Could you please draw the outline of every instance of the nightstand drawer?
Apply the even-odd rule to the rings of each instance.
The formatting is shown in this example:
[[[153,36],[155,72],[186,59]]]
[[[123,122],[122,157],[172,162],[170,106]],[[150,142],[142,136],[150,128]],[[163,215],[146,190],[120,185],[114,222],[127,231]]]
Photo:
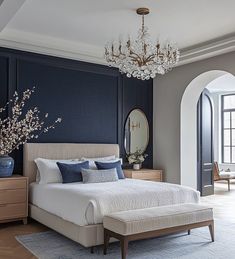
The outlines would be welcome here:
[[[0,190],[0,204],[17,203],[22,203],[26,202],[27,196],[26,189],[17,189],[13,190]]]
[[[4,204],[0,205],[0,220],[16,218],[25,217],[26,215],[26,203],[19,203],[15,204]]]
[[[149,180],[159,178],[160,180],[160,174],[153,172],[134,172],[133,174],[132,172],[132,177],[138,179]]]
[[[162,181],[162,176],[163,172],[162,170],[150,169],[142,169],[138,170],[128,169],[124,169],[124,173],[126,178],[131,178],[135,179],[144,180],[160,182]]]
[[[27,181],[24,179],[17,179],[11,180],[5,179],[7,180],[1,179],[0,184],[0,190],[15,189],[26,189],[27,185]]]

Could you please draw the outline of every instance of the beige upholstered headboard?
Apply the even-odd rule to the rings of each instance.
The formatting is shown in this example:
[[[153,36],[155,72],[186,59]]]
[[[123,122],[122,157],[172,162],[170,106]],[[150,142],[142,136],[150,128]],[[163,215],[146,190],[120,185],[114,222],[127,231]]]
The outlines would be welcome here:
[[[116,144],[91,144],[69,143],[28,143],[24,145],[23,160],[23,175],[29,177],[29,183],[36,181],[36,173],[37,169],[34,160],[39,157],[43,158],[54,159],[72,159],[84,157],[98,157],[114,155],[119,158],[119,146]]]

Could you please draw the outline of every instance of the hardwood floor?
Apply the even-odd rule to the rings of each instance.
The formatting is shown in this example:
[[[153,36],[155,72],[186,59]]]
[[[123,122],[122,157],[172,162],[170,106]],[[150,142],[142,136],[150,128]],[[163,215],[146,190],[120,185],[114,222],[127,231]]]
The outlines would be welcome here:
[[[49,229],[37,222],[30,220],[28,225],[23,225],[22,222],[18,222],[5,224],[0,224],[0,259],[32,259],[36,258],[20,244],[16,241],[15,236],[45,231]],[[231,184],[231,190],[232,191],[228,192],[227,185],[226,183],[220,182],[215,183],[215,195],[204,197],[201,198],[201,202],[205,204],[212,205],[214,208],[214,215],[216,219],[220,219],[228,221],[235,223],[235,180]]]
[[[209,205],[213,206],[214,210],[214,215],[215,219],[220,219],[234,223],[235,223],[235,180],[231,182],[231,189],[229,193],[228,189],[228,185],[226,181],[216,182],[215,185],[215,194],[210,196],[202,197],[201,198],[201,202]]]
[[[48,230],[46,227],[34,221],[29,221],[29,224],[25,225],[22,224],[22,220],[18,222],[1,224],[0,227],[0,259],[32,259],[36,258],[15,239],[15,236],[20,235],[28,234],[32,233],[45,231]]]

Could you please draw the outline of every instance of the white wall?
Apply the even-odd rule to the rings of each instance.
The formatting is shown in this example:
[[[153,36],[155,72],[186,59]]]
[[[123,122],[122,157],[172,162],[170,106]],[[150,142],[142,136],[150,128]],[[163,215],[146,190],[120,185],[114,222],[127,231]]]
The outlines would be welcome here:
[[[189,186],[196,189],[197,187],[197,105],[200,95],[207,85],[223,75],[227,74],[227,72],[218,70],[212,70],[201,74],[192,80],[187,87],[182,98],[181,105],[181,133],[180,138],[181,142],[180,151],[181,159],[180,157],[181,180],[181,184],[184,185]]]
[[[177,67],[165,75],[161,76],[157,76],[154,80],[153,105],[153,117],[154,121],[153,136],[154,144],[153,148],[154,168],[164,169],[164,180],[168,182],[177,183],[182,183],[180,147],[181,143],[180,142],[181,127],[180,123],[181,119],[181,101],[187,87],[194,78],[205,72],[213,70],[221,70],[229,72],[235,76],[235,52],[229,53],[205,60],[196,62],[182,66]],[[195,163],[194,157],[191,156],[191,153],[186,153],[186,157],[184,158],[190,167],[184,172],[188,179],[194,178],[196,174],[194,169]],[[192,128],[191,121],[196,124],[195,118],[191,119],[187,122],[186,126],[189,130]],[[195,144],[190,137],[187,140],[191,146]],[[194,111],[193,102],[192,105],[187,108]]]

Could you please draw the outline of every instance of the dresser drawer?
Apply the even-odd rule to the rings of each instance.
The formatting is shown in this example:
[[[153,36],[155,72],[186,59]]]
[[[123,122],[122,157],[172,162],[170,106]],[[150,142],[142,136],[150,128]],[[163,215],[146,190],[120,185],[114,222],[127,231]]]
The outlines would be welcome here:
[[[27,183],[26,179],[22,179],[6,180],[8,179],[4,180],[4,179],[0,181],[0,190],[15,189],[26,189],[27,185]]]
[[[26,190],[27,189],[16,189],[14,190],[0,190],[0,204],[17,203],[22,203],[26,202],[27,195]]]
[[[26,203],[19,203],[17,204],[4,204],[0,205],[0,220],[9,219],[24,217],[28,216],[26,214],[27,210],[26,209]]]

